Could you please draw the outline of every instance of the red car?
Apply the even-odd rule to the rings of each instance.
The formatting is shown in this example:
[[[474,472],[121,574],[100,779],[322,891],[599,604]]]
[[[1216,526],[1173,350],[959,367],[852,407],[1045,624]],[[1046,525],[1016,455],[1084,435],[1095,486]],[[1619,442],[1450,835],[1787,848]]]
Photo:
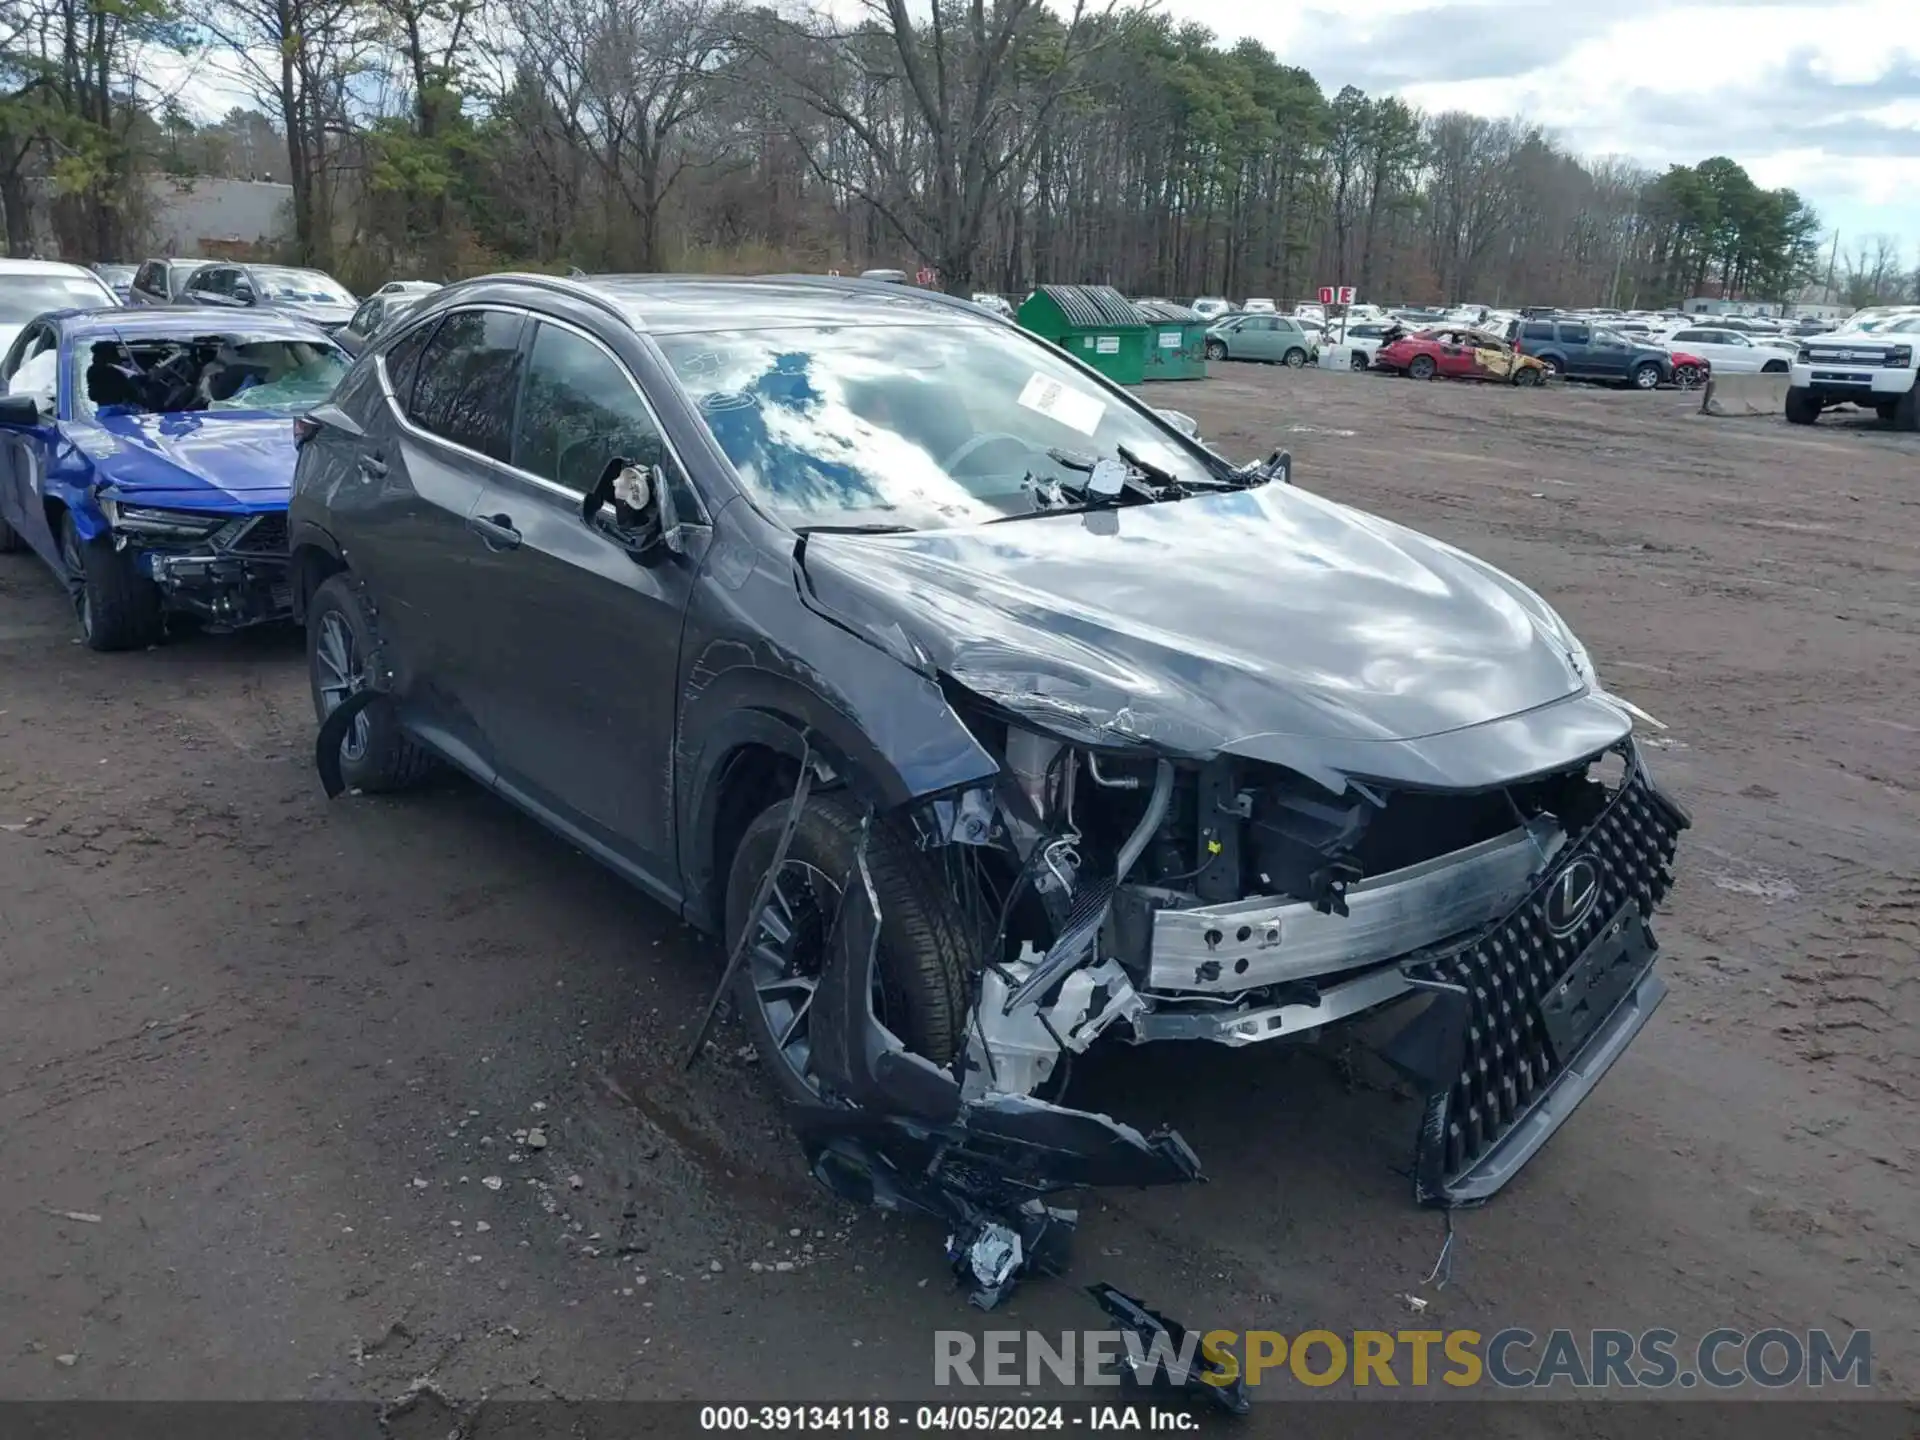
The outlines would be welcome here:
[[[1526,386],[1541,385],[1548,373],[1543,362],[1523,354],[1503,338],[1486,331],[1467,328],[1440,328],[1402,335],[1382,346],[1373,359],[1372,368],[1405,374],[1415,379],[1430,379],[1438,376],[1484,380]]]
[[[1671,351],[1673,367],[1673,383],[1680,389],[1691,389],[1703,384],[1710,378],[1710,365],[1706,359],[1677,349]]]

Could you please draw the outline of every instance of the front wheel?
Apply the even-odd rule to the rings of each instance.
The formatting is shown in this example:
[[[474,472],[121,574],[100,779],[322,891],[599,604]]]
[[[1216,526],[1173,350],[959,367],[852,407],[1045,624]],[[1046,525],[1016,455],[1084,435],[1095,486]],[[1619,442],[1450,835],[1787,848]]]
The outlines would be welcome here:
[[[1806,387],[1792,387],[1787,392],[1784,408],[1788,422],[1798,425],[1813,425],[1818,419],[1822,407]]]
[[[353,692],[361,678],[365,661],[374,649],[372,625],[361,597],[346,574],[338,574],[325,581],[309,600],[306,611],[307,654],[316,719],[322,723]],[[383,697],[360,711],[340,743],[340,775],[348,788],[368,792],[398,791],[419,782],[432,766],[429,755],[406,734],[390,702]]]
[[[1350,368],[1356,371],[1368,369],[1368,358],[1364,352],[1356,349],[1351,352],[1350,359]]]
[[[1646,362],[1635,368],[1632,377],[1634,387],[1641,390],[1652,390],[1658,387],[1661,379],[1660,366],[1654,362]]]
[[[1784,374],[1789,373],[1789,364],[1783,360],[1775,360],[1763,363],[1762,373],[1769,374]]]
[[[1512,378],[1512,382],[1515,386],[1524,388],[1540,386],[1542,374],[1541,370],[1531,366],[1523,366],[1516,370]]]
[[[1297,347],[1289,349],[1285,354],[1284,362],[1287,367],[1296,369],[1301,368],[1306,364],[1308,357],[1306,351]]]
[[[1418,355],[1411,360],[1407,368],[1407,375],[1417,380],[1432,380],[1437,368],[1432,356]]]
[[[1896,429],[1908,432],[1920,431],[1920,378],[1916,378],[1915,385],[1893,403],[1891,422]]]
[[[1699,367],[1684,364],[1675,367],[1674,382],[1677,387],[1683,390],[1689,390],[1695,388],[1701,383],[1702,377]]]
[[[74,588],[76,612],[86,644],[93,650],[105,652],[142,649],[160,642],[165,629],[160,593],[152,581],[137,571],[129,554],[116,550],[107,535],[88,542],[81,537],[71,511],[61,515],[61,556]]]
[[[1228,350],[1224,342],[1217,340],[1210,340],[1206,343],[1205,352],[1206,356],[1209,360],[1220,361],[1228,358]]]
[[[756,916],[747,913],[770,866],[793,802],[777,802],[749,825],[734,855],[726,888],[726,937],[729,955],[750,924],[754,930],[732,988],[736,1005],[766,1069],[785,1098],[802,1103],[819,1102],[812,1060],[811,1008],[842,894],[854,876],[864,810],[842,791],[811,795],[801,813],[765,908]],[[879,908],[880,929],[874,998],[876,1016],[911,1051],[939,1065],[949,1064],[963,1043],[971,951],[941,870],[896,825],[876,819],[868,841],[867,862]]]

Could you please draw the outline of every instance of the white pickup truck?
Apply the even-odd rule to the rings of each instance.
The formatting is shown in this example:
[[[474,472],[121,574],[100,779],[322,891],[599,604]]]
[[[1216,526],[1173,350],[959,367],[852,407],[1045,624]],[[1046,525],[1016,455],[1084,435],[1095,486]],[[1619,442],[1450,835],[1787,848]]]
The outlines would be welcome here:
[[[1813,425],[1823,409],[1846,403],[1873,408],[1882,419],[1905,431],[1920,430],[1920,315],[1905,315],[1874,323],[1871,329],[1847,329],[1805,339],[1795,357],[1785,404],[1786,417],[1792,424]]]

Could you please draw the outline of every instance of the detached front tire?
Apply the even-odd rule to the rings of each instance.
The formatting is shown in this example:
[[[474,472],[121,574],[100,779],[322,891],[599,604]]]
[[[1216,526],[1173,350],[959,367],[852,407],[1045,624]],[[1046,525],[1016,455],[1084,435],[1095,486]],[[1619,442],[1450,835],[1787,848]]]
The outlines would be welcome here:
[[[115,549],[109,537],[84,540],[70,511],[61,516],[61,550],[63,561],[75,585],[75,609],[86,644],[95,651],[108,652],[142,649],[160,642],[164,632],[164,614],[158,587],[136,570],[130,555]]]
[[[373,625],[362,596],[345,573],[328,578],[308,601],[306,612],[307,654],[316,719],[322,723],[351,692],[375,646]],[[368,792],[390,792],[409,788],[423,779],[432,768],[431,755],[406,734],[389,699],[376,699],[357,715],[341,742],[341,777],[348,788]]]
[[[796,825],[775,889],[759,917],[748,913],[792,808],[790,799],[776,803],[750,823],[733,856],[726,889],[725,937],[729,956],[751,922],[756,933],[733,981],[734,1001],[764,1066],[786,1100],[818,1103],[811,1070],[811,1006],[843,890],[858,881],[855,865],[864,810],[842,791],[811,795]],[[881,911],[875,1012],[909,1050],[937,1064],[948,1064],[964,1043],[971,948],[941,872],[895,823],[876,818],[869,840],[866,861]]]
[[[1785,398],[1784,410],[1788,422],[1797,425],[1813,425],[1818,419],[1822,408],[1807,387],[1790,387]]]

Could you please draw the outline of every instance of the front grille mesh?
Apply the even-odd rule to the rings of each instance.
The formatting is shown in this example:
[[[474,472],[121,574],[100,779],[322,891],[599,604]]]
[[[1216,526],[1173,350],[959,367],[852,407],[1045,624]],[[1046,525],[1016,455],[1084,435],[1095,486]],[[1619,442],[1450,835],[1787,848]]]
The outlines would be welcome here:
[[[289,534],[287,517],[284,512],[270,512],[258,516],[229,548],[235,553],[270,556],[286,556],[289,548]]]
[[[1443,1128],[1428,1135],[1442,1146],[1439,1169],[1447,1182],[1461,1175],[1490,1153],[1552,1085],[1574,1056],[1556,1054],[1540,1004],[1584,951],[1629,902],[1647,918],[1670,889],[1678,833],[1688,822],[1653,790],[1636,762],[1625,785],[1579,841],[1565,850],[1519,908],[1463,947],[1429,963],[1430,977],[1467,991],[1468,1012],[1461,1067],[1448,1088]],[[1546,898],[1562,868],[1581,854],[1594,861],[1601,873],[1599,897],[1581,924],[1566,936],[1553,936],[1545,915]]]

